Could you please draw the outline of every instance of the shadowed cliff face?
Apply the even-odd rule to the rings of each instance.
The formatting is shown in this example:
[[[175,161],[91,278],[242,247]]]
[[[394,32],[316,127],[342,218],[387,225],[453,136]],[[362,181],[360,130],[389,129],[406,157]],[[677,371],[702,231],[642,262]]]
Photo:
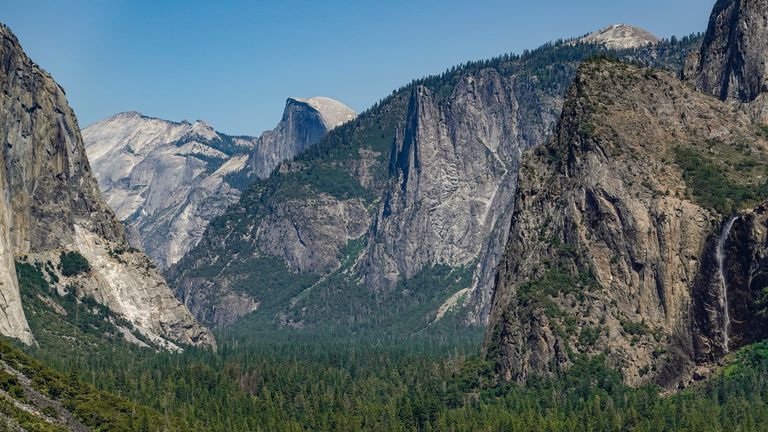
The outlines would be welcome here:
[[[713,242],[703,255],[699,274],[693,285],[693,312],[694,322],[692,328],[696,362],[700,363],[713,361],[730,352],[768,337],[768,313],[765,289],[768,285],[768,261],[766,257],[768,242],[768,204],[764,202],[756,207],[731,216],[733,222],[729,231],[726,224],[721,232],[722,262],[718,262],[718,252],[710,249],[718,246]]]
[[[26,56],[8,28],[0,25],[0,87],[5,97],[0,99],[0,130],[2,134],[2,162],[0,172],[5,193],[0,201],[0,250],[3,262],[1,279],[7,304],[3,307],[7,320],[0,327],[4,334],[29,342],[32,340],[20,309],[13,265],[15,255],[23,255],[31,262],[50,262],[58,264],[61,251],[77,251],[91,261],[91,272],[77,279],[60,277],[76,286],[78,295],[92,296],[133,323],[139,331],[162,346],[175,347],[175,343],[215,345],[213,338],[174,297],[158,272],[146,267],[148,260],[142,253],[133,253],[124,260],[109,255],[109,250],[128,248],[122,227],[101,197],[87,159],[76,119],[66,100],[63,90],[43,71]]]
[[[703,91],[722,99],[735,99],[745,102],[753,102],[762,93],[768,91],[768,66],[765,61],[768,56],[768,0],[718,0],[712,13],[700,56],[698,83]]]
[[[608,61],[594,61],[582,66],[569,95],[553,142],[529,154],[520,171],[520,179],[506,254],[499,269],[486,348],[505,379],[525,380],[530,374],[550,373],[571,363],[573,353],[605,354],[614,365],[622,369],[629,383],[655,382],[667,386],[686,385],[685,378],[699,364],[715,361],[726,352],[720,277],[716,255],[720,235],[731,210],[749,204],[749,200],[736,203],[726,196],[732,190],[763,190],[761,173],[743,165],[746,161],[758,168],[768,163],[768,143],[750,119],[728,105],[690,89],[670,74]],[[737,218],[723,246],[727,280],[737,280],[732,241],[741,234],[741,222]],[[728,295],[734,320],[749,315],[738,298],[746,295],[737,289]],[[754,337],[741,325],[731,325],[731,350]],[[711,180],[715,171],[727,173],[715,180]],[[724,199],[714,192],[723,188]],[[734,172],[728,166],[743,166]]]
[[[326,134],[335,128],[355,118],[356,114],[342,103],[329,98],[320,97],[305,99],[291,98],[287,100],[282,119],[275,129],[265,132],[259,139],[249,159],[249,165],[252,171],[260,178],[268,177],[279,163],[293,158],[319,142]]]
[[[737,215],[731,231],[725,244],[724,274],[727,285],[730,325],[729,343],[731,351],[748,344],[764,339],[768,337],[768,300],[763,290],[768,287],[768,203],[764,202],[755,208]]]
[[[768,0],[719,0],[714,7],[700,54],[690,62],[698,61],[698,67],[686,78],[692,78],[701,90],[723,100],[730,100],[740,104],[741,108],[759,122],[768,125]]]

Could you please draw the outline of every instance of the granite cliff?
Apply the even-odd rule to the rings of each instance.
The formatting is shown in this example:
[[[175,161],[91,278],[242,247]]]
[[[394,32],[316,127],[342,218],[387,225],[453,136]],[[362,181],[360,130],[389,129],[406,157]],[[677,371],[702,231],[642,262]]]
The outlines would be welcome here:
[[[549,373],[570,363],[574,353],[606,354],[632,383],[652,381],[669,386],[679,384],[698,365],[714,361],[730,349],[723,319],[726,310],[716,263],[716,251],[721,231],[732,213],[758,199],[746,191],[762,189],[765,179],[758,168],[768,162],[768,146],[762,132],[744,115],[724,103],[690,89],[670,74],[608,61],[594,61],[583,66],[571,90],[554,140],[545,147],[539,148],[523,163],[509,240],[496,284],[487,349],[506,379],[525,380],[530,374]]]
[[[4,25],[0,27],[0,130],[2,142],[1,181],[4,193],[0,202],[0,258],[4,264],[1,268],[4,319],[0,327],[3,334],[32,344],[33,338],[24,319],[14,261],[48,267],[48,276],[62,294],[66,291],[79,297],[92,297],[126,319],[145,337],[158,346],[176,348],[178,344],[216,345],[212,335],[197,322],[187,309],[176,300],[162,277],[141,252],[129,250],[123,228],[102,198],[88,161],[76,118],[68,104],[63,90],[53,79],[26,56],[14,35]],[[65,272],[63,259],[72,255],[86,258],[89,265],[82,265],[77,274]]]
[[[606,355],[632,385],[651,382],[670,388],[681,388],[702,377],[729,352],[765,337],[764,280],[765,204],[760,202],[768,197],[766,130],[749,106],[761,97],[765,51],[762,44],[768,7],[762,1],[718,1],[700,53],[690,57],[682,77],[695,85],[691,86],[664,72],[605,60],[590,61],[582,67],[569,94],[553,141],[525,157],[505,256],[499,268],[485,349],[503,379],[523,381],[532,375],[549,374],[571,364],[576,355]]]
[[[602,44],[609,48],[615,49],[640,48],[646,46],[656,44],[662,40],[644,29],[624,24],[615,24],[590,34],[578,40],[583,43],[587,43]]]

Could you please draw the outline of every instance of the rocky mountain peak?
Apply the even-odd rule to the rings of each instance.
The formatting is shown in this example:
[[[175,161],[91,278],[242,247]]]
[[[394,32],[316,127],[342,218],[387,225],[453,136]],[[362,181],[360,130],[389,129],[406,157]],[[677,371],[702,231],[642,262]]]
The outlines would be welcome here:
[[[125,152],[127,158],[136,163],[161,146],[171,144],[180,144],[185,141],[195,141],[204,145],[211,142],[221,142],[224,138],[207,122],[200,120],[191,123],[187,121],[175,122],[147,116],[134,111],[117,114],[89,126],[82,131],[89,158],[95,169],[97,177],[102,183],[110,179],[120,178],[124,171],[131,168],[130,160],[106,170],[103,158],[111,159],[116,152]],[[247,148],[251,145],[246,138],[238,142]],[[197,148],[205,153],[220,153],[214,149],[207,151]]]
[[[120,219],[127,222],[132,243],[145,249],[163,269],[171,264],[196,243],[205,227],[204,222],[238,198],[238,193],[224,181],[224,175],[244,168],[248,153],[255,143],[255,138],[241,137],[237,138],[218,133],[211,125],[201,120],[176,122],[145,116],[135,111],[118,114],[90,126],[83,131],[83,138],[103,194]],[[217,203],[206,203],[202,198],[214,192],[218,199]]]
[[[269,176],[277,164],[285,160],[291,159],[313,145],[319,142],[328,132],[345,123],[356,118],[355,112],[339,101],[326,97],[299,98],[291,97],[287,99],[282,118],[274,130],[265,132],[259,139],[249,161],[249,165],[254,173],[259,177],[263,178]]]
[[[264,133],[262,137],[232,136],[217,132],[212,125],[202,120],[176,122],[149,117],[136,112],[121,113],[89,126],[83,132],[87,150],[107,202],[127,225],[132,244],[143,247],[163,270],[175,263],[200,240],[210,220],[219,215],[239,198],[241,188],[247,185],[251,176],[267,177],[280,162],[294,157],[321,140],[329,130],[356,117],[354,113],[342,103],[326,97],[291,98],[287,100],[282,120],[274,130]]]
[[[579,41],[585,43],[603,44],[610,49],[623,49],[644,47],[650,44],[654,44],[659,43],[660,39],[646,30],[636,27],[624,24],[615,24],[590,34],[580,39]]]
[[[197,120],[192,124],[191,131],[192,134],[203,139],[210,140],[217,139],[218,135],[212,126],[206,122],[202,120]]]
[[[307,105],[319,113],[326,127],[329,131],[343,124],[356,118],[356,113],[350,108],[341,102],[331,98],[325,97],[299,98],[290,97],[286,103],[286,107],[295,104],[303,104]]]
[[[511,228],[504,259],[499,268],[487,348],[507,379],[525,380],[527,376],[550,372],[573,361],[572,353],[605,355],[633,385],[651,382],[675,388],[688,385],[692,368],[712,363],[728,352],[754,340],[748,330],[734,325],[741,322],[764,328],[751,309],[757,285],[750,280],[757,278],[765,239],[765,228],[755,229],[763,221],[737,222],[733,230],[754,235],[743,247],[751,252],[729,256],[729,215],[755,203],[732,201],[736,195],[721,198],[700,183],[700,169],[726,173],[727,191],[755,190],[761,169],[768,160],[768,143],[745,114],[680,82],[673,74],[606,60],[594,60],[583,64],[568,95],[554,139],[524,159]],[[737,258],[747,263],[737,279],[724,263]],[[721,273],[729,271],[730,291],[723,294]],[[731,314],[741,314],[731,322],[723,308],[730,302]],[[749,159],[754,167],[731,171],[730,166],[742,166]],[[733,151],[742,142],[748,142],[748,152]]]

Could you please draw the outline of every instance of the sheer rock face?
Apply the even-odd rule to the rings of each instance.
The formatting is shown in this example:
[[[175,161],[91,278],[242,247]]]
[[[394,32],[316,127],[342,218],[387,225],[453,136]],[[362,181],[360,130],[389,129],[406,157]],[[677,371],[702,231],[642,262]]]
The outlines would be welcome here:
[[[176,262],[192,247],[197,244],[208,222],[237,200],[241,193],[226,181],[227,174],[236,174],[245,169],[249,151],[254,147],[256,139],[246,137],[232,137],[215,132],[212,127],[201,121],[176,123],[144,116],[136,112],[119,114],[86,128],[83,133],[87,151],[106,201],[115,211],[119,219],[127,223],[133,244],[144,249],[163,270]]]
[[[685,378],[696,365],[712,363],[728,351],[724,326],[721,287],[715,250],[726,217],[688,198],[682,170],[675,162],[677,148],[686,148],[696,153],[729,152],[739,142],[748,142],[751,155],[768,155],[768,144],[748,117],[725,103],[690,89],[670,74],[607,61],[593,61],[583,65],[567,98],[553,142],[529,154],[522,166],[508,244],[499,270],[485,348],[504,378],[521,381],[533,374],[547,374],[571,363],[572,353],[603,354],[624,372],[626,380],[633,384],[653,382],[670,387],[686,385]],[[746,242],[749,248],[763,249],[765,227],[752,222],[749,229],[736,224],[736,230],[761,239]],[[752,339],[748,331],[732,326],[731,350]],[[764,277],[758,264],[745,265],[754,282]],[[730,310],[741,309],[734,288]]]
[[[543,143],[550,134],[561,107],[562,99],[500,74],[491,68],[465,75],[445,101],[423,86],[414,87],[401,131],[395,140],[389,160],[388,179],[381,192],[382,198],[370,203],[360,199],[340,199],[325,194],[299,199],[275,200],[260,210],[261,216],[248,231],[253,252],[249,256],[262,254],[280,257],[292,271],[322,277],[336,271],[349,241],[367,238],[366,245],[350,272],[373,292],[386,290],[427,268],[442,264],[455,268],[469,266],[475,275],[469,295],[472,307],[468,321],[483,324],[487,317],[495,268],[499,261],[507,235],[520,153],[526,148]],[[225,324],[254,309],[248,307],[227,310],[228,298],[234,295],[226,281],[198,277],[196,268],[211,265],[201,262],[188,264],[179,274],[172,275],[177,293],[197,316],[215,325]],[[366,162],[367,151],[360,150],[360,184],[366,180],[366,163],[377,163],[378,155],[372,154],[373,162]],[[209,245],[217,254],[206,259],[209,264],[225,258],[217,253],[228,249],[222,245]],[[281,165],[280,174],[289,175],[292,169],[299,169],[297,163]],[[517,97],[526,98],[527,104],[520,106]]]
[[[0,126],[2,137],[2,163],[0,167],[0,179],[4,193],[0,202],[0,253],[3,264],[0,268],[4,318],[0,324],[0,332],[29,343],[32,338],[22,312],[14,268],[14,255],[25,255],[32,261],[57,261],[61,250],[78,251],[91,261],[92,271],[78,285],[78,294],[93,296],[115,311],[121,312],[143,333],[169,346],[177,343],[214,345],[215,341],[210,333],[198,324],[188,310],[177,302],[162,277],[156,272],[144,271],[138,267],[149,262],[141,253],[134,253],[136,262],[116,259],[108,254],[108,250],[128,248],[123,228],[102,198],[90,168],[74,113],[68,105],[64,92],[51,78],[25,55],[17,40],[7,27],[0,25]]]
[[[350,108],[338,101],[324,97],[314,97],[309,99],[293,98],[288,98],[281,122],[271,131],[265,132],[261,137],[249,160],[249,165],[255,174],[262,179],[268,177],[277,165],[282,161],[289,160],[305,151],[309,147],[317,143],[330,131],[344,123],[352,120],[357,116]]]
[[[357,239],[366,233],[370,223],[370,216],[362,201],[358,199],[340,200],[327,195],[320,195],[309,200],[300,202],[290,201],[274,207],[256,229],[256,239],[260,246],[260,250],[269,255],[284,257],[290,268],[295,272],[315,274],[325,274],[339,267],[338,256],[351,240]]]
[[[280,162],[294,157],[322,139],[329,130],[355,117],[355,113],[341,103],[328,98],[319,97],[308,99],[288,99],[282,120],[275,130],[264,133],[261,138],[228,135],[217,132],[203,121],[177,123],[145,116],[134,112],[119,114],[88,127],[82,132],[86,148],[107,203],[114,209],[119,219],[126,222],[132,243],[143,248],[163,270],[177,262],[198,243],[210,221],[236,202],[251,173],[266,178]],[[241,185],[231,179],[240,179]]]
[[[494,273],[509,226],[520,155],[522,151],[545,141],[560,109],[561,99],[527,89],[511,77],[503,77],[495,70],[487,69],[464,77],[447,100],[442,101],[426,87],[418,86],[412,91],[405,128],[390,160],[390,170],[393,181],[379,209],[361,271],[368,286],[377,289],[386,289],[401,280],[411,278],[423,269],[440,264],[455,268],[476,266],[473,294],[478,310],[472,320],[483,322],[484,308],[489,302]],[[538,103],[519,105],[518,97],[537,100]]]
[[[729,341],[732,346],[737,347],[768,338],[768,317],[765,313],[767,305],[762,297],[764,287],[768,286],[768,202],[764,202],[755,208],[737,215],[732,228],[724,243],[724,275],[729,287],[729,299],[731,324]]]
[[[768,0],[718,0],[712,13],[700,56],[697,80],[699,87],[705,92],[723,100],[732,99],[747,103],[754,102],[760,95],[768,90],[768,65],[766,61],[768,57]]]

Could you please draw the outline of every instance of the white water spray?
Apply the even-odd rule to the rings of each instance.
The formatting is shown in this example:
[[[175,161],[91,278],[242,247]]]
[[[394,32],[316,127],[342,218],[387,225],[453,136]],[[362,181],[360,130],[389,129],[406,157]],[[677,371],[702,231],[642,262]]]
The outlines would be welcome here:
[[[722,311],[722,322],[721,326],[723,335],[723,346],[725,353],[729,352],[730,317],[728,299],[728,284],[726,274],[724,267],[724,248],[734,223],[738,216],[733,216],[726,222],[720,235],[716,251],[716,258],[718,266],[718,271],[721,284],[720,289],[720,304]]]

